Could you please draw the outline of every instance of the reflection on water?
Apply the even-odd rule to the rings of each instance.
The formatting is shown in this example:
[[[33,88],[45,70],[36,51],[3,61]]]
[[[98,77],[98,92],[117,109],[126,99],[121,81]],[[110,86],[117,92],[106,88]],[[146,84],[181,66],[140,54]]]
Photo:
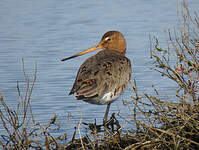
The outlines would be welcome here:
[[[123,33],[127,41],[127,57],[131,59],[133,71],[132,75],[132,79],[136,78],[138,89],[142,92],[152,93],[152,85],[159,89],[159,93],[166,99],[173,99],[167,95],[172,95],[175,84],[162,77],[157,73],[150,70],[153,64],[149,57],[150,56],[148,35],[151,34],[159,37],[162,47],[166,46],[163,30],[169,27],[175,27],[177,18],[177,2],[173,0],[165,1],[160,1],[154,0],[148,1],[144,0],[122,1],[116,3],[108,1],[87,1],[71,2],[62,0],[60,1],[9,1],[0,1],[0,90],[9,106],[15,108],[18,101],[16,82],[19,81],[23,93],[25,85],[25,81],[23,75],[21,59],[24,57],[27,74],[32,75],[34,71],[34,66],[36,62],[38,67],[37,80],[32,96],[31,102],[33,111],[37,120],[44,123],[48,121],[53,114],[58,114],[60,122],[63,122],[64,128],[69,135],[72,134],[73,127],[77,124],[81,117],[85,121],[92,121],[96,118],[98,122],[101,122],[103,117],[106,106],[91,105],[81,101],[76,101],[73,96],[69,96],[68,94],[72,86],[78,69],[81,63],[87,58],[95,53],[90,54],[65,62],[59,61],[63,58],[69,56],[92,46],[98,42],[103,34],[110,30],[117,30]],[[122,116],[130,114],[128,108],[122,105],[122,100],[130,100],[131,91],[129,88],[111,107],[110,112],[118,112],[119,109]],[[198,9],[199,1],[190,0],[189,2],[193,11]],[[68,121],[68,115],[70,115],[70,119]]]

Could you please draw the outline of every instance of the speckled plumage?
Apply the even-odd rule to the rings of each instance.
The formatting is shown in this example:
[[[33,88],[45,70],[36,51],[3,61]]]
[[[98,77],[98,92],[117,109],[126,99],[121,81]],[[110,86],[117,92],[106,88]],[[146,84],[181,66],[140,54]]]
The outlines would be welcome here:
[[[131,67],[130,60],[119,52],[111,50],[102,50],[95,55],[89,58],[83,63],[79,69],[75,82],[72,89],[71,90],[70,94],[75,94],[75,95],[77,99],[81,99],[87,102],[95,104],[106,104],[111,102],[118,98],[125,89],[127,85],[129,82],[131,75]],[[112,93],[110,96],[111,99],[109,100],[102,99],[105,94],[110,92]]]

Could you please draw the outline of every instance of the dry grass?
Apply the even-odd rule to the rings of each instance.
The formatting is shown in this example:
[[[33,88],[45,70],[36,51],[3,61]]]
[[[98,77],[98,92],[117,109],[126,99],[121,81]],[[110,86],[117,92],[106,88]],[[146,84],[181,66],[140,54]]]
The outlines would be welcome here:
[[[0,118],[2,127],[5,129],[6,135],[1,134],[1,138],[0,145],[1,145],[3,149],[27,149],[31,148],[38,149],[43,149],[44,147],[47,149],[53,148],[53,147],[57,148],[59,147],[58,140],[65,140],[66,138],[66,134],[63,135],[58,137],[53,137],[49,132],[53,130],[57,130],[61,127],[56,122],[57,115],[56,117],[56,115],[50,120],[48,124],[42,126],[39,122],[35,122],[35,120],[33,116],[31,107],[30,102],[32,93],[35,83],[36,79],[37,67],[35,67],[35,71],[33,77],[32,82],[30,82],[31,80],[27,74],[26,73],[23,59],[22,58],[23,70],[26,83],[26,90],[24,96],[22,96],[20,90],[18,82],[17,84],[17,88],[19,99],[19,101],[16,110],[14,110],[8,107],[3,97],[2,93],[0,93],[0,102],[2,106],[0,110]]]
[[[157,38],[155,38],[155,45],[153,50],[151,50],[151,56],[154,61],[154,70],[159,72],[161,75],[174,81],[177,86],[175,98],[173,101],[168,101],[162,100],[158,94],[158,90],[154,89],[158,95],[140,94],[138,91],[135,80],[131,83],[133,91],[133,95],[132,99],[133,107],[132,117],[125,120],[128,122],[133,121],[136,125],[136,129],[124,133],[119,122],[113,114],[109,121],[110,121],[103,135],[97,132],[98,126],[94,124],[90,125],[92,131],[91,134],[83,136],[79,139],[75,138],[77,134],[81,135],[80,127],[81,121],[74,130],[74,134],[69,143],[60,144],[62,140],[66,140],[66,134],[58,137],[51,136],[52,124],[54,130],[58,130],[60,126],[56,122],[56,116],[50,120],[48,124],[44,125],[40,125],[40,123],[35,122],[32,112],[30,103],[32,91],[36,80],[36,68],[33,76],[32,83],[30,83],[31,80],[25,72],[24,61],[23,64],[24,75],[26,82],[26,93],[22,98],[19,86],[17,83],[17,88],[20,100],[18,105],[16,111],[9,108],[4,101],[2,94],[0,94],[1,107],[0,112],[0,118],[2,127],[5,129],[7,135],[1,135],[2,137],[0,143],[3,149],[27,149],[31,148],[40,149],[96,149],[100,150],[105,149],[124,150],[135,149],[199,149],[199,64],[199,19],[197,14],[190,15],[187,5],[184,2],[179,17],[180,26],[172,31],[168,29],[167,33],[168,37],[166,38],[168,45],[167,49],[160,48],[159,42]],[[137,113],[142,114],[143,120],[137,117]],[[146,110],[149,106],[151,110]]]

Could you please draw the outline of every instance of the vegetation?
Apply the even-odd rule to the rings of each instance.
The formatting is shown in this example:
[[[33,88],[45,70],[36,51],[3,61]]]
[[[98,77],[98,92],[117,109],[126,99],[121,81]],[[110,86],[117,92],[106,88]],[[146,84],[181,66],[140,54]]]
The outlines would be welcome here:
[[[26,91],[24,96],[21,95],[20,89],[18,83],[17,86],[18,94],[20,99],[16,110],[10,109],[6,104],[1,93],[0,94],[1,107],[0,108],[0,118],[2,127],[6,130],[7,135],[1,135],[0,146],[4,149],[28,149],[30,148],[41,149],[116,149],[120,150],[123,149],[127,150],[132,149],[199,149],[199,64],[199,17],[195,13],[193,18],[189,12],[187,5],[183,2],[182,14],[179,18],[180,24],[177,31],[176,29],[167,31],[167,40],[168,46],[166,49],[160,48],[159,42],[157,38],[153,38],[155,39],[154,49],[151,52],[151,57],[154,61],[154,70],[159,72],[163,76],[172,80],[177,84],[175,99],[172,101],[166,101],[161,99],[156,88],[156,95],[140,94],[136,86],[136,81],[131,82],[132,88],[134,92],[132,98],[133,108],[132,117],[126,120],[128,123],[133,121],[136,125],[136,128],[124,133],[118,121],[113,113],[108,125],[104,130],[104,136],[100,135],[97,131],[98,126],[94,124],[90,125],[91,130],[91,134],[83,136],[78,139],[75,138],[76,132],[79,132],[81,121],[75,129],[74,134],[70,142],[66,143],[60,142],[66,139],[66,135],[64,134],[58,137],[51,136],[51,130],[60,128],[59,124],[56,123],[57,116],[55,116],[44,126],[35,121],[30,105],[31,95],[36,79],[36,67],[32,82],[25,72],[24,61],[23,64],[24,76],[26,80]],[[141,113],[144,119],[140,119],[137,117],[137,113]],[[150,110],[144,109],[150,107]]]

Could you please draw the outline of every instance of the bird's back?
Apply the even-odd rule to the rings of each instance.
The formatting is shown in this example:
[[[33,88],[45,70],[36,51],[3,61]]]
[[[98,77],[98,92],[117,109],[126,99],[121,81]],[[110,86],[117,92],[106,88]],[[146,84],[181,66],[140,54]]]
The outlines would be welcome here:
[[[118,98],[125,89],[129,82],[131,75],[131,64],[129,59],[120,53],[116,51],[110,50],[102,50],[95,55],[87,59],[81,66],[77,74],[77,76],[74,84],[69,94],[73,94],[75,95],[77,99],[81,99],[87,102],[95,104],[105,104],[109,103]]]

